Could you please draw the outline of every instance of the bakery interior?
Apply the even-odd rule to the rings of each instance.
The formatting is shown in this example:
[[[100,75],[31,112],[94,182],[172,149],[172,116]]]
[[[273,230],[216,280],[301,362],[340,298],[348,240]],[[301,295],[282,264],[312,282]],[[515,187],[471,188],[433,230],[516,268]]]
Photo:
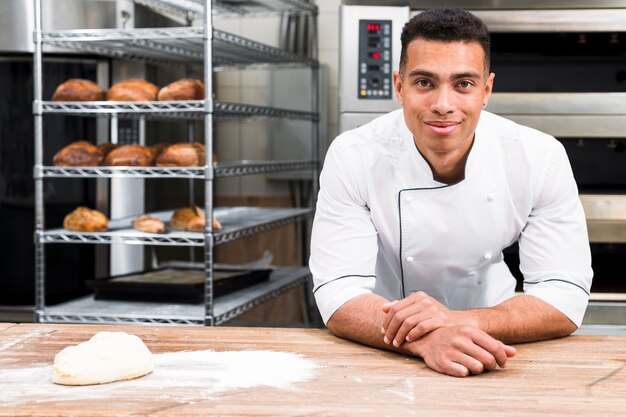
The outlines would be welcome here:
[[[499,76],[490,110],[548,131],[564,143],[571,159],[588,219],[595,275],[589,309],[579,333],[626,334],[626,286],[621,278],[626,257],[626,178],[624,159],[626,119],[624,61],[626,24],[573,17],[568,27],[545,21],[535,28],[507,20],[512,2],[349,1],[283,2],[296,7],[266,11],[281,1],[216,2],[212,20],[203,17],[204,1],[148,0],[42,0],[38,11],[38,1],[3,0],[0,4],[0,91],[5,92],[0,111],[0,321],[13,323],[154,324],[296,327],[322,327],[312,296],[307,268],[308,242],[319,169],[328,145],[337,134],[398,106],[394,100],[357,100],[357,61],[341,51],[355,41],[358,19],[407,19],[419,10],[436,4],[474,8],[487,21],[494,34],[494,67]],[[534,17],[548,9],[570,17],[563,2],[532,2],[520,15]],[[580,3],[594,12],[626,10],[624,2]],[[208,48],[198,31],[211,24],[215,30],[212,48]],[[504,254],[512,270],[518,268],[514,246]],[[578,105],[578,100],[596,102],[601,111]],[[559,76],[564,67],[573,69],[579,78]],[[44,37],[32,41],[39,20]],[[557,100],[559,112],[544,103],[545,98]],[[580,93],[572,103],[560,93]],[[235,5],[249,8],[244,14],[229,9]],[[550,48],[566,52],[552,60]],[[207,95],[214,111],[203,111]],[[203,226],[209,217],[213,238]],[[517,99],[528,92],[531,101]],[[83,106],[64,105],[79,100]],[[72,84],[71,79],[92,80]],[[142,99],[157,105],[143,106]]]

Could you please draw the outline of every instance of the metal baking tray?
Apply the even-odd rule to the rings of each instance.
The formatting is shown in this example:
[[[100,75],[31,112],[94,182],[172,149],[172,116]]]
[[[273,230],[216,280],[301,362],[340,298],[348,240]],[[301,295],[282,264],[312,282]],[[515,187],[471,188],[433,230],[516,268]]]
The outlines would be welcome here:
[[[99,300],[115,300],[184,303],[190,303],[195,304],[204,302],[205,284],[205,271],[201,269],[177,268],[167,267],[144,272],[117,276],[104,279],[86,280],[87,286],[94,291],[94,299]],[[268,280],[272,269],[256,269],[221,268],[213,270],[213,298],[219,297]]]

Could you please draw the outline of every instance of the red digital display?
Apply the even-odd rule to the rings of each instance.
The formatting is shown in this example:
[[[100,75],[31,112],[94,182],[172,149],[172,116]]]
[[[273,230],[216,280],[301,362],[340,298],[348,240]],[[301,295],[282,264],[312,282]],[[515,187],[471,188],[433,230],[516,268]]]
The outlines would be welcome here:
[[[367,25],[367,30],[370,32],[376,32],[380,31],[381,26],[379,25],[381,24],[369,23]]]
[[[381,56],[380,52],[371,52],[370,55],[372,59],[374,59],[379,60]]]

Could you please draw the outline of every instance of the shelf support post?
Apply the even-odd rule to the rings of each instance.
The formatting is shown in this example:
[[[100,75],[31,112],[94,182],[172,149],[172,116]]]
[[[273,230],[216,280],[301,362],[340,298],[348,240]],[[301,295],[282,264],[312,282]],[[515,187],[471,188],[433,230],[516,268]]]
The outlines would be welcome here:
[[[43,117],[41,105],[42,99],[43,68],[42,49],[42,0],[34,0],[35,20],[33,63],[33,74],[34,104],[33,108],[34,118],[34,173],[41,173],[43,165]],[[45,224],[44,213],[44,207],[43,176],[34,174],[35,190],[35,300],[34,318],[36,322],[44,322],[45,312],[45,258],[43,238]]]
[[[212,46],[213,33],[212,16],[212,0],[205,0],[204,27],[204,81],[205,85],[204,120],[205,158],[205,165],[206,169],[213,170],[212,158],[213,146],[213,89]],[[209,177],[205,177],[205,216],[206,220],[205,231],[205,310],[205,325],[212,326],[215,324],[214,318],[213,287],[214,245],[212,222],[213,218],[213,194],[214,184],[213,180],[214,174]]]

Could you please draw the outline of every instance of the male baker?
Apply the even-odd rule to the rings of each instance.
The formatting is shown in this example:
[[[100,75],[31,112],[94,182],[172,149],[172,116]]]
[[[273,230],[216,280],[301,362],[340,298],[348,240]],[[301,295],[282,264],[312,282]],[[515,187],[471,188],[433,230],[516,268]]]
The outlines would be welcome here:
[[[568,336],[580,325],[587,306],[593,274],[585,217],[566,152],[556,138],[484,111],[493,88],[494,74],[490,72],[489,34],[482,20],[461,9],[437,8],[418,13],[403,27],[400,66],[393,76],[396,95],[401,108],[336,138],[328,151],[320,179],[320,190],[312,233],[310,262],[316,301],[327,328],[337,336],[423,358],[428,367],[448,375],[465,376],[504,366],[516,350],[507,344]],[[503,260],[503,249],[518,241],[524,294],[515,295],[516,281]]]

